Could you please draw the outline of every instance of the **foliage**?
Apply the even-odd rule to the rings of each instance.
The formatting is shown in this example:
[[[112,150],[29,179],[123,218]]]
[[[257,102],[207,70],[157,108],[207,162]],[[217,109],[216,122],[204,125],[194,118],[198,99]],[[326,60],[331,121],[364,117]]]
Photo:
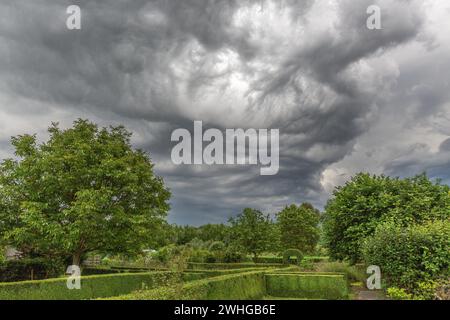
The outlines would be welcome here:
[[[283,263],[288,264],[292,262],[294,260],[291,258],[295,257],[296,264],[300,264],[303,259],[303,255],[301,251],[297,249],[288,249],[283,252]]]
[[[434,183],[423,174],[412,178],[402,179],[383,176],[373,176],[361,173],[355,176],[343,186],[335,189],[332,199],[328,201],[324,222],[325,240],[331,257],[340,260],[348,260],[354,263],[361,260],[361,248],[362,240],[373,234],[377,225],[385,221],[394,220],[401,226],[428,221],[448,218],[450,210],[450,202],[449,187],[438,182]]]
[[[244,258],[244,254],[237,250],[232,248],[227,248],[224,254],[223,261],[225,263],[238,263],[243,262]]]
[[[367,276],[365,273],[365,270],[363,270],[354,265],[350,265],[345,262],[325,262],[327,263],[322,263],[318,265],[316,271],[321,272],[328,272],[340,273],[345,274],[349,283],[356,282],[363,282],[365,283]]]
[[[96,250],[132,253],[139,252],[145,244],[151,242],[151,237],[169,209],[168,201],[170,193],[164,186],[162,179],[153,173],[153,166],[147,154],[139,150],[133,150],[130,143],[130,133],[121,126],[100,129],[94,124],[81,119],[74,122],[74,127],[63,131],[55,123],[48,129],[50,136],[47,142],[38,144],[35,135],[23,135],[11,138],[17,160],[5,159],[0,166],[0,222],[0,232],[7,242],[25,253],[38,253],[48,256],[73,256],[73,264],[79,265],[81,257],[84,253]]]
[[[0,300],[43,300],[61,300],[84,299],[90,299],[120,295],[144,288],[150,289],[166,285],[174,280],[180,281],[180,274],[172,272],[153,272],[149,273],[137,273],[129,274],[125,273],[108,275],[103,275],[85,276],[81,277],[81,290],[69,290],[66,285],[67,279],[64,278],[4,283],[0,283]]]
[[[450,221],[437,221],[433,222],[428,222],[421,225],[411,225],[407,227],[400,226],[393,222],[386,222],[378,226],[374,235],[367,239],[363,247],[363,253],[366,263],[380,266],[383,276],[389,285],[406,289],[408,293],[416,294],[421,290],[420,285],[428,281],[449,276],[450,250]]]
[[[279,226],[281,235],[281,243],[284,248],[295,248],[306,253],[312,253],[317,245],[319,239],[320,233],[318,225],[320,220],[320,214],[310,203],[304,203],[298,207],[294,204],[285,208],[277,214],[277,222]]]
[[[274,225],[268,215],[264,215],[261,211],[253,209],[247,208],[243,210],[243,212],[235,217],[230,219],[232,239],[237,247],[241,247],[246,253],[251,253],[255,258],[263,252],[271,248],[274,242]]]
[[[223,251],[225,250],[225,246],[223,242],[219,241],[216,241],[210,244],[212,245],[209,246],[209,250],[212,251]]]
[[[193,263],[189,262],[188,265],[188,269],[197,270],[223,269],[228,269],[251,268],[266,268],[275,267],[282,268],[287,266],[281,264],[263,263],[257,263],[259,264],[251,263]]]
[[[127,300],[171,300],[175,299],[180,300],[214,300],[235,299],[239,300],[250,299],[261,299],[265,294],[265,284],[264,271],[252,271],[244,273],[220,276],[212,278],[189,282],[182,287],[182,290],[177,292],[170,287],[163,287],[152,290],[143,290],[127,295],[116,297],[110,299]]]
[[[413,295],[409,293],[404,289],[402,288],[392,287],[387,289],[387,295],[390,299],[397,300],[411,300],[413,297]]]
[[[348,286],[345,277],[342,275],[327,275],[310,273],[312,274],[266,274],[267,293],[270,295],[280,297],[292,297],[314,299],[348,299]]]
[[[253,259],[253,262],[258,263],[283,263],[283,257],[275,256],[260,256],[255,259]]]
[[[52,260],[52,261],[42,258],[24,258],[26,259],[14,260],[9,260],[0,264],[0,282],[10,282],[28,280],[46,279],[47,278],[56,277],[64,274],[64,266],[61,261]]]

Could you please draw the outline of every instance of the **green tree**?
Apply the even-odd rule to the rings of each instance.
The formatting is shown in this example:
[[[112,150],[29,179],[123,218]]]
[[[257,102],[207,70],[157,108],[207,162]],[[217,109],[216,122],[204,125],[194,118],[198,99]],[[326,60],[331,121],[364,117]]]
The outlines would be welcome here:
[[[226,225],[222,224],[208,224],[198,227],[198,235],[201,240],[206,241],[221,241],[223,242],[227,241],[228,232],[228,228]]]
[[[320,212],[314,208],[310,203],[304,203],[298,207],[294,204],[285,208],[277,214],[277,221],[280,229],[282,246],[286,249],[293,248],[297,249],[304,253],[308,253],[314,251],[320,236],[320,230],[318,226],[320,221]]]
[[[49,129],[49,140],[38,145],[35,135],[22,135],[11,139],[17,159],[5,159],[0,166],[0,217],[4,240],[26,253],[38,253],[49,256],[71,256],[74,265],[79,265],[82,256],[89,251],[100,251],[112,253],[137,253],[147,244],[151,242],[152,235],[165,217],[169,208],[168,201],[170,194],[164,185],[162,179],[154,174],[153,165],[146,153],[140,150],[133,150],[130,143],[131,134],[122,126],[98,129],[98,126],[86,120],[75,120],[73,127],[62,131],[55,122]]]
[[[269,216],[270,215],[264,215],[261,211],[249,208],[245,208],[241,214],[239,214],[234,218],[230,218],[229,221],[231,225],[231,236],[236,246],[242,248],[247,253],[252,253],[255,259],[261,253],[271,248],[274,241],[274,225]]]
[[[361,245],[363,240],[374,233],[377,225],[385,221],[394,221],[400,226],[407,226],[413,223],[421,223],[427,221],[440,220],[448,218],[450,214],[450,200],[449,187],[429,180],[425,174],[406,179],[392,178],[385,176],[373,176],[362,173],[355,176],[343,186],[335,189],[333,198],[329,200],[325,210],[324,227],[326,245],[332,258],[343,260],[346,259],[353,263],[361,260]]]

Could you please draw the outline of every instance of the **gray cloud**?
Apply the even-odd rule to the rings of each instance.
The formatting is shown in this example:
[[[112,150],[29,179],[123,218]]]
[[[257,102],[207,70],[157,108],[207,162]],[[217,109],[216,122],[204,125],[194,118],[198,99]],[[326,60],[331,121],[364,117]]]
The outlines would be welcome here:
[[[449,93],[448,60],[450,43],[445,34],[450,6],[441,2],[408,0],[316,1],[216,0],[94,1],[80,0],[76,2],[82,8],[82,30],[70,31],[65,28],[66,8],[73,1],[27,0],[0,1],[0,80],[1,156],[8,156],[11,152],[7,142],[11,135],[26,132],[38,132],[41,137],[51,121],[59,121],[66,127],[77,117],[86,117],[103,125],[120,122],[134,132],[134,145],[149,151],[158,171],[173,191],[171,221],[196,224],[222,221],[247,206],[257,207],[272,213],[288,203],[307,201],[321,207],[332,188],[357,171],[385,172],[395,175],[411,174],[428,169],[433,176],[448,178],[448,139]],[[258,168],[251,166],[175,166],[170,162],[171,130],[181,127],[192,131],[193,120],[204,120],[204,127],[229,128],[280,128],[280,172],[275,176],[259,176]],[[382,8],[382,31],[366,29],[366,8],[374,2]]]

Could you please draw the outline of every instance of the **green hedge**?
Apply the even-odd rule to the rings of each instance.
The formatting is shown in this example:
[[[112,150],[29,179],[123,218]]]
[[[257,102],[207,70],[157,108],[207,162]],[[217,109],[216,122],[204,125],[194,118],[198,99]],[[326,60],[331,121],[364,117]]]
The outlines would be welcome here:
[[[114,300],[171,300],[175,299],[180,300],[227,300],[231,299],[236,300],[259,299],[265,295],[266,289],[264,275],[265,271],[254,271],[237,274],[227,275],[201,280],[189,282],[178,288],[174,287],[162,287],[151,290],[138,291],[131,294],[108,298]]]
[[[189,264],[188,262],[188,269],[195,270],[205,270],[228,269],[232,269],[255,268],[271,268],[275,267],[277,268],[286,267],[282,264],[274,263],[257,263],[259,264],[251,263],[194,263],[190,262]]]
[[[410,225],[406,227],[398,225],[393,222],[388,222],[378,225],[374,235],[367,239],[363,246],[363,255],[367,265],[377,265],[381,268],[383,279],[391,286],[397,286],[405,289],[410,293],[415,293],[415,291],[420,291],[420,285],[428,281],[437,280],[441,278],[448,279],[450,275],[450,220],[438,221],[424,223],[420,225]]]
[[[272,256],[260,256],[262,257],[252,258],[253,263],[259,263],[257,264],[263,263],[268,264],[266,263],[273,264],[281,264],[283,263],[283,259],[282,257]]]
[[[44,300],[67,300],[90,299],[102,297],[116,296],[129,293],[142,288],[154,288],[160,286],[167,285],[168,281],[178,280],[181,275],[173,272],[153,272],[149,273],[125,273],[106,275],[83,276],[81,280],[81,290],[75,289],[69,290],[66,285],[67,280],[66,278],[4,283],[0,283],[0,300]]]
[[[347,282],[343,274],[317,274],[293,273],[291,274],[266,274],[266,282],[267,294],[271,296],[282,297],[317,299],[348,299],[348,289]]]
[[[308,261],[315,263],[323,262],[327,262],[329,261],[329,257],[325,256],[306,256],[302,259]]]

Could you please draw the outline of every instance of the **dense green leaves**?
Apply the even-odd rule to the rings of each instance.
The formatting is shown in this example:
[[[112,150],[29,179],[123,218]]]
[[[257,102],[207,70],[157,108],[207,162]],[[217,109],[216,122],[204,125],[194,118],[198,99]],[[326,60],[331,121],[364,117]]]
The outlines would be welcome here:
[[[320,236],[320,231],[318,226],[320,219],[320,214],[318,210],[314,209],[312,205],[305,203],[299,206],[292,205],[286,208],[277,214],[277,221],[280,229],[281,239],[281,243],[284,248],[295,248],[304,253],[313,252],[316,246]]]
[[[411,292],[419,288],[419,284],[425,281],[435,280],[441,277],[449,278],[450,256],[450,221],[442,221],[428,222],[421,225],[411,225],[407,227],[403,227],[392,221],[381,224],[377,227],[375,233],[364,242],[363,249],[363,254],[365,262],[370,265],[377,265],[381,267],[383,276],[391,286],[396,286],[404,288]]]
[[[392,220],[401,226],[406,226],[412,223],[417,223],[448,218],[450,213],[450,198],[448,186],[431,182],[424,174],[412,178],[402,179],[395,179],[384,176],[372,176],[368,174],[358,174],[343,186],[336,189],[333,198],[327,203],[324,228],[326,240],[330,255],[337,259],[347,259],[353,262],[361,260],[361,244],[364,239],[373,234],[377,225],[382,222]]]
[[[73,256],[75,263],[79,263],[80,256],[86,252],[96,250],[127,253],[139,251],[143,245],[150,241],[152,233],[166,214],[169,208],[168,201],[170,193],[164,186],[162,179],[153,173],[153,166],[147,154],[139,150],[133,150],[130,143],[130,133],[120,126],[100,129],[94,124],[84,120],[77,120],[72,128],[63,131],[54,123],[49,129],[49,141],[38,145],[35,136],[25,135],[12,138],[12,143],[15,148],[17,159],[7,159],[1,164],[0,171],[0,230],[4,239],[25,253],[38,253],[49,256]]]
[[[232,238],[237,246],[242,248],[247,253],[253,254],[255,258],[261,253],[271,248],[276,240],[274,228],[274,225],[268,215],[265,215],[261,212],[255,209],[245,208],[243,212],[235,217],[230,219]]]

